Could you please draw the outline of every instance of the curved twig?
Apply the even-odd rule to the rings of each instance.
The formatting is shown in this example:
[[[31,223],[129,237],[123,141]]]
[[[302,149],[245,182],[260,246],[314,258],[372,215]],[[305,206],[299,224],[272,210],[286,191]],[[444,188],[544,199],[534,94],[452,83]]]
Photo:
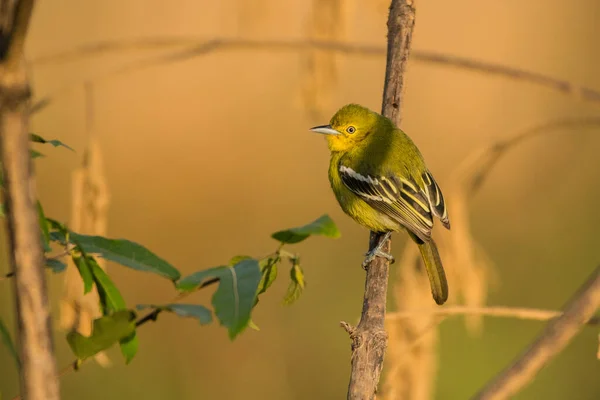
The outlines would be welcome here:
[[[133,51],[156,50],[166,51],[165,53],[133,62],[95,77],[85,79],[85,81],[95,81],[141,70],[150,67],[185,61],[210,54],[217,51],[231,51],[243,49],[249,49],[257,51],[272,51],[295,52],[307,50],[323,50],[353,56],[371,56],[380,57],[386,55],[386,47],[380,46],[321,40],[262,40],[230,38],[160,37],[141,38],[111,41],[104,41],[82,45],[73,49],[35,57],[31,61],[32,65],[38,67],[60,63],[71,62],[90,57],[120,52]],[[536,85],[585,101],[600,103],[600,91],[584,86],[580,86],[566,80],[514,67],[431,51],[412,50],[410,61],[442,65],[506,78]],[[33,108],[38,111],[50,103],[53,96],[38,100]],[[67,92],[82,85],[83,81],[66,86],[57,93]]]
[[[584,128],[600,126],[600,117],[573,117],[541,123],[518,132],[508,137],[492,143],[472,152],[451,174],[450,179],[455,182],[461,180],[460,176],[467,176],[466,187],[471,196],[479,190],[493,168],[503,155],[522,142],[542,134],[560,129],[582,127]],[[471,169],[478,168],[473,172]]]
[[[564,308],[563,315],[549,323],[537,339],[528,347],[526,351],[481,390],[473,399],[484,400],[505,399],[509,398],[531,382],[540,369],[563,349],[591,318],[600,305],[600,267],[598,266],[585,283]]]

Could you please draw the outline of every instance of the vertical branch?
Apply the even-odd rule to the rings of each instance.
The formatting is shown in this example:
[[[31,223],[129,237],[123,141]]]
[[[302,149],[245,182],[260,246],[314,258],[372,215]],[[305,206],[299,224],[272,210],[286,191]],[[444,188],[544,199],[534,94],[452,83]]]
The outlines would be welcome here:
[[[385,331],[385,315],[389,269],[389,261],[378,257],[373,260],[367,268],[363,306],[360,322],[356,328],[350,326],[346,323],[341,323],[350,335],[352,342],[351,374],[347,398],[353,400],[374,399],[383,366],[383,362],[387,344],[387,335]],[[415,19],[415,11],[412,0],[392,0],[388,20],[388,35],[387,58],[382,110],[382,114],[391,119],[399,126],[401,120],[401,106],[404,81],[404,73],[409,54],[413,28]],[[377,233],[371,232],[369,245],[371,249],[379,239]],[[392,243],[388,240],[382,250],[389,253]]]
[[[413,4],[413,0],[392,0],[387,24],[388,28],[388,37],[386,69],[382,107],[382,114],[394,121],[398,127],[401,123],[401,107],[404,84],[404,74],[409,55],[412,38],[412,34],[415,21],[415,9]]]
[[[33,0],[0,0],[0,153],[4,183],[4,195],[7,212],[10,259],[15,276],[15,286],[19,348],[22,363],[21,374],[21,391],[26,399],[43,400],[59,399],[59,390],[51,331],[50,314],[44,271],[44,258],[37,212],[35,182],[29,147],[29,124],[30,92],[23,59],[23,46],[34,2]]]

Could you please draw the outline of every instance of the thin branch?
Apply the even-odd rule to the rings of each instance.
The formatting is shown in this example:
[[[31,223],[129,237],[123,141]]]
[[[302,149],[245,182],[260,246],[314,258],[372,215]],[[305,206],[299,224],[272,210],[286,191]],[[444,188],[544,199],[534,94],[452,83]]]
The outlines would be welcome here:
[[[55,254],[57,255],[47,257],[48,260],[55,260],[66,256],[71,254],[72,250],[76,247],[73,245],[67,245],[64,250],[59,253]]]
[[[237,50],[244,49],[274,51],[286,51],[322,50],[351,55],[372,56],[380,56],[385,55],[385,47],[363,44],[348,43],[315,39],[305,40],[261,40],[237,38],[210,38],[184,37],[148,37],[142,38],[108,41],[104,41],[82,45],[74,49],[32,58],[31,62],[35,66],[44,66],[59,63],[74,62],[94,56],[104,55],[113,53],[146,50],[172,50],[179,47],[179,50],[154,58],[158,61],[160,60],[167,61],[186,60],[218,51]]]
[[[159,37],[140,38],[114,41],[104,41],[83,45],[74,49],[32,58],[32,65],[40,67],[60,63],[64,63],[101,55],[144,50],[170,50],[163,54],[146,58],[123,66],[92,78],[86,78],[85,81],[96,81],[138,71],[150,67],[185,61],[211,54],[218,51],[235,51],[240,50],[298,52],[309,50],[318,50],[334,52],[350,56],[359,56],[380,57],[386,55],[386,48],[379,46],[322,40],[260,40],[233,38]],[[431,51],[411,50],[411,61],[450,67],[499,76],[505,78],[537,85],[580,100],[600,103],[600,91],[588,87],[577,85],[566,80],[514,67]],[[37,112],[50,103],[56,95],[80,87],[83,82],[68,85],[54,95],[37,101],[33,108]]]
[[[465,182],[468,192],[472,195],[476,193],[482,186],[484,182],[493,168],[501,158],[516,146],[524,141],[549,132],[567,128],[581,128],[600,127],[600,117],[583,117],[581,118],[574,118],[562,119],[545,122],[523,130],[506,138],[500,140],[474,151],[454,170],[450,179],[456,181],[462,176],[467,176],[470,178]],[[476,167],[475,172],[468,172]]]
[[[11,268],[15,273],[14,285],[16,301],[18,342],[21,362],[20,375],[20,390],[28,400],[55,400],[60,398],[59,385],[54,354],[49,305],[44,270],[44,256],[41,241],[36,201],[35,178],[30,156],[29,139],[30,90],[23,59],[23,49],[30,18],[34,4],[34,0],[0,0],[0,156],[4,181],[4,197],[6,204],[7,228],[9,240]]]
[[[600,91],[586,87],[577,85],[568,81],[536,72],[521,69],[514,67],[476,60],[464,57],[423,51],[416,51],[411,55],[411,59],[426,63],[430,63],[444,65],[472,71],[495,75],[544,87],[562,94],[571,96],[583,101],[600,102]]]
[[[387,318],[390,320],[397,320],[415,318],[420,318],[426,316],[448,316],[471,315],[479,315],[493,317],[521,319],[526,320],[545,321],[557,318],[563,315],[562,311],[514,307],[506,307],[500,306],[480,307],[458,306],[448,306],[428,309],[418,310],[403,311],[388,313]],[[600,317],[596,316],[590,319],[587,323],[589,325],[600,325]]]
[[[155,309],[144,316],[138,319],[135,324],[137,327],[141,326],[150,321],[156,321],[157,317],[164,310],[160,309]],[[213,278],[203,282],[195,291],[197,291],[216,283],[219,282],[219,278]],[[191,294],[193,292],[186,292],[180,294],[174,298],[172,302],[177,302]]]
[[[344,322],[340,323],[349,334],[352,342],[351,373],[347,396],[348,400],[357,400],[374,399],[381,373],[387,344],[387,335],[385,331],[385,319],[389,270],[389,260],[377,257],[367,267],[363,305],[360,322],[356,328]],[[409,55],[413,28],[415,19],[415,11],[412,0],[392,0],[388,20],[388,46],[382,110],[382,114],[390,118],[399,126],[401,119],[401,108],[404,83],[404,73]],[[373,248],[381,237],[376,233],[371,231],[369,248]],[[391,243],[388,239],[383,248],[384,252],[390,252]]]
[[[568,345],[573,338],[593,316],[600,305],[600,265],[593,272],[585,283],[566,305],[562,316],[550,322],[536,340],[528,347],[526,351],[481,390],[474,398],[480,400],[507,399],[519,391],[532,381],[541,368]]]
[[[67,93],[80,87],[82,83],[91,82],[96,83],[103,80],[141,71],[148,68],[179,62],[187,61],[194,58],[211,54],[217,51],[232,50],[253,50],[282,51],[286,52],[310,49],[318,49],[341,52],[347,54],[370,54],[375,55],[380,51],[376,48],[371,46],[358,46],[350,44],[334,43],[322,41],[261,41],[238,39],[222,39],[217,38],[190,42],[184,39],[182,43],[175,46],[177,50],[131,62],[110,71],[86,79],[82,82],[71,83],[60,89],[54,94],[36,101],[32,108],[33,112],[39,112],[51,103],[57,95]],[[133,40],[133,44],[125,42],[122,47],[117,42],[113,42],[109,45],[105,44],[93,45],[86,49],[62,54],[58,59],[68,59],[74,56],[76,58],[96,49],[114,49],[119,48],[124,49],[128,48],[127,43],[136,48],[142,44]],[[146,43],[151,47],[161,40],[153,39]],[[168,42],[172,47],[174,41],[166,40],[161,44],[165,46]]]

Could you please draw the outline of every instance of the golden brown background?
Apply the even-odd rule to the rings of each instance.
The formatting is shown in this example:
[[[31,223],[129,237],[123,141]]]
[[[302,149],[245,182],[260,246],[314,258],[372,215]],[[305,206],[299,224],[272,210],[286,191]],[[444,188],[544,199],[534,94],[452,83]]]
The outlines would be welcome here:
[[[368,235],[339,211],[326,177],[328,154],[324,140],[306,129],[325,122],[340,105],[356,101],[379,111],[385,64],[384,56],[334,55],[335,69],[324,72],[316,94],[307,73],[305,52],[233,49],[103,79],[95,79],[120,66],[162,52],[150,50],[126,51],[32,66],[35,98],[52,96],[54,102],[32,119],[32,130],[46,138],[57,138],[80,150],[84,144],[84,80],[94,78],[94,127],[100,138],[111,195],[107,235],[141,242],[186,273],[221,264],[236,254],[264,255],[275,247],[269,233],[330,213],[342,231],[341,240],[314,238],[294,248],[301,253],[309,287],[293,307],[281,306],[288,274],[282,269],[276,287],[265,295],[252,317],[262,331],[247,331],[232,344],[217,323],[209,327],[168,315],[140,330],[141,351],[129,367],[123,366],[116,348],[109,352],[116,366],[105,370],[93,363],[61,379],[64,399],[344,399],[349,369],[349,339],[337,322],[359,318],[364,274],[360,266]],[[473,233],[492,259],[499,282],[490,294],[488,304],[558,309],[599,262],[600,140],[597,129],[584,132],[560,130],[526,142],[500,161],[471,207]],[[384,46],[388,1],[333,1],[332,13],[318,17],[322,32],[314,26],[313,6],[324,1],[232,0],[210,1],[118,0],[90,1],[65,0],[37,2],[26,50],[31,59],[92,42],[166,36],[199,38],[230,37],[279,40],[308,38],[311,33],[349,42]],[[412,48],[468,57],[536,71],[600,90],[599,2],[544,0],[516,1],[416,1],[417,17]],[[534,85],[438,65],[411,62],[407,73],[403,128],[415,139],[442,187],[453,167],[479,146],[552,118],[600,115],[600,104],[586,103]],[[543,322],[486,319],[482,336],[469,336],[461,319],[452,318],[442,324],[436,399],[466,399],[519,353],[542,330]],[[600,363],[596,358],[598,328],[587,328],[516,398],[521,399],[596,399],[600,397]],[[37,161],[39,195],[49,215],[67,221],[70,215],[70,174],[80,161],[78,153],[43,148],[46,158]],[[169,301],[174,291],[168,281],[111,265],[110,272],[129,304]],[[0,390],[7,399],[18,391],[17,374],[6,350],[0,346]],[[13,307],[9,281],[0,282],[0,315],[11,324]],[[55,336],[59,367],[73,359],[62,332]],[[50,275],[50,290],[55,306],[60,296],[63,276]],[[394,252],[399,255],[405,238],[396,234]],[[307,99],[320,107],[321,115],[309,112]],[[194,299],[209,304],[209,292]],[[8,271],[4,260],[0,272]]]

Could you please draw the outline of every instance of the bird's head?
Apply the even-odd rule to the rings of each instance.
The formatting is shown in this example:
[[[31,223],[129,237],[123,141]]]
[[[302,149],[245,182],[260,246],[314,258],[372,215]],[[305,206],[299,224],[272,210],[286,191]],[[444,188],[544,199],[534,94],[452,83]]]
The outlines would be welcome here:
[[[324,134],[327,140],[329,148],[332,152],[347,151],[361,142],[374,132],[381,123],[385,120],[385,118],[363,106],[356,104],[347,104],[337,111],[331,119],[329,124],[314,127],[309,130],[319,133]]]

